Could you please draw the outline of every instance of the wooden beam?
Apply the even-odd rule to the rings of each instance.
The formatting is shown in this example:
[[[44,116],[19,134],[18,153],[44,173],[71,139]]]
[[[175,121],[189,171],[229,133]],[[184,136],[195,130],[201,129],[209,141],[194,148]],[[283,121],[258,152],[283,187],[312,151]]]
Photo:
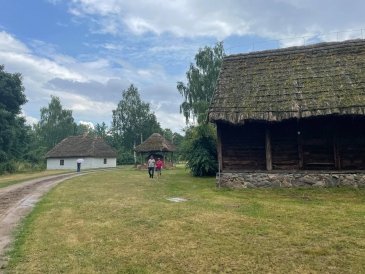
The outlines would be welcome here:
[[[269,125],[267,125],[265,133],[265,142],[266,160],[266,169],[269,171],[273,170],[272,169],[272,159],[271,142],[271,133],[269,127]]]
[[[222,151],[221,136],[222,132],[221,134],[220,124],[218,123],[216,124],[217,132],[217,150],[218,162],[218,166],[221,172],[224,169],[222,159]]]
[[[299,165],[299,169],[303,169],[304,164],[303,155],[303,147],[302,142],[303,144],[303,140],[302,133],[303,135],[302,129],[299,123],[301,122],[298,122],[297,133],[298,151],[298,157]]]
[[[337,130],[336,128],[334,132],[333,143],[334,155],[335,169],[340,170],[341,168],[340,152],[339,149],[339,141],[338,137]]]

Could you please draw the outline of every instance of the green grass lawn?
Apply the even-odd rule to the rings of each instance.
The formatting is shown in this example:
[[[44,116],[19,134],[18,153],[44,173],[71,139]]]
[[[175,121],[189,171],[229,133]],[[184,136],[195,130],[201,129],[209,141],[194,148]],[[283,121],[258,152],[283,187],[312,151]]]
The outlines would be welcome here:
[[[6,271],[10,273],[365,273],[365,189],[334,188],[330,189],[252,189],[238,190],[216,189],[214,178],[192,178],[183,168],[165,171],[159,181],[149,179],[146,171],[139,171],[126,168],[108,172],[94,173],[66,181],[55,188],[40,202],[19,231],[9,264]],[[189,201],[178,203],[170,202],[165,198],[182,197]]]

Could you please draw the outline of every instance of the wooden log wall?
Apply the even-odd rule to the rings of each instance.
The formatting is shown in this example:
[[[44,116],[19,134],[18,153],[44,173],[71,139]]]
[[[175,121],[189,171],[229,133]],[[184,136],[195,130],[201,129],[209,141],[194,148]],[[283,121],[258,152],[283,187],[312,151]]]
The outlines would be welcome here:
[[[260,123],[250,122],[240,126],[224,124],[218,124],[220,135],[221,166],[223,171],[242,170],[264,170],[272,168],[274,170],[294,170],[298,169],[311,170],[365,170],[365,116],[330,116],[326,117],[303,119],[299,121],[295,119],[288,120],[278,123]]]
[[[273,170],[284,170],[299,169],[298,152],[298,142],[297,125],[296,120],[292,120],[279,123],[275,123],[269,126],[271,129],[271,142],[272,152]]]
[[[222,158],[222,170],[229,170],[233,171],[240,170],[266,170],[265,151],[265,124],[251,123],[244,126],[235,126],[224,124],[219,125],[220,127]]]
[[[336,168],[335,164],[334,141],[335,125],[336,127],[335,121],[331,119],[318,118],[316,119],[308,119],[300,121],[299,125],[299,130],[302,137],[303,163],[303,169],[332,170]]]
[[[365,117],[354,117],[346,120],[342,119],[344,120],[340,123],[341,127],[338,131],[337,139],[339,160],[340,169],[348,170],[355,169],[360,169],[365,170]]]

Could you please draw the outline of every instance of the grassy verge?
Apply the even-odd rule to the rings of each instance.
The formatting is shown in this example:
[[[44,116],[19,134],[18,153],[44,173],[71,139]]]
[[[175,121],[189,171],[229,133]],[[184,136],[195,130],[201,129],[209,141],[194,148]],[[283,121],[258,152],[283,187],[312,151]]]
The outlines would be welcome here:
[[[45,171],[38,172],[40,171],[33,172],[17,173],[18,174],[2,175],[0,177],[0,188],[1,188],[28,180],[30,180],[47,176],[65,173],[69,172],[70,171],[60,170],[45,170]]]
[[[164,171],[160,180],[150,180],[146,171],[137,171],[129,169],[119,169],[114,171],[87,175],[64,182],[49,193],[26,220],[19,233],[6,271],[10,273],[218,273],[363,273],[365,266],[365,189],[261,189],[229,190],[215,189],[213,178],[193,178],[182,169]],[[174,204],[166,199],[172,197],[184,197],[188,201]]]

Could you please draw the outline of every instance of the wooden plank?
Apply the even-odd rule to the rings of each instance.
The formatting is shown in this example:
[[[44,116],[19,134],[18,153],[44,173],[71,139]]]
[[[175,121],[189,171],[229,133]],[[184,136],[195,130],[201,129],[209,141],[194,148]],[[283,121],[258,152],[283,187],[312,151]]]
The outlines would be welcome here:
[[[341,162],[340,157],[339,144],[338,135],[336,131],[335,130],[333,141],[334,157],[335,165],[335,169],[340,170],[341,170]]]
[[[268,124],[265,133],[265,143],[266,161],[266,169],[269,171],[273,170],[272,169],[272,163],[271,146],[271,136],[269,126]]]
[[[220,124],[217,124],[217,148],[218,164],[219,172],[220,172],[224,169],[223,165],[222,156],[222,135],[220,127]]]
[[[303,157],[303,153],[302,136],[301,128],[302,127],[298,126],[298,133],[297,131],[298,138],[297,136],[298,144],[298,151],[299,165],[299,169],[303,169],[304,162]]]

